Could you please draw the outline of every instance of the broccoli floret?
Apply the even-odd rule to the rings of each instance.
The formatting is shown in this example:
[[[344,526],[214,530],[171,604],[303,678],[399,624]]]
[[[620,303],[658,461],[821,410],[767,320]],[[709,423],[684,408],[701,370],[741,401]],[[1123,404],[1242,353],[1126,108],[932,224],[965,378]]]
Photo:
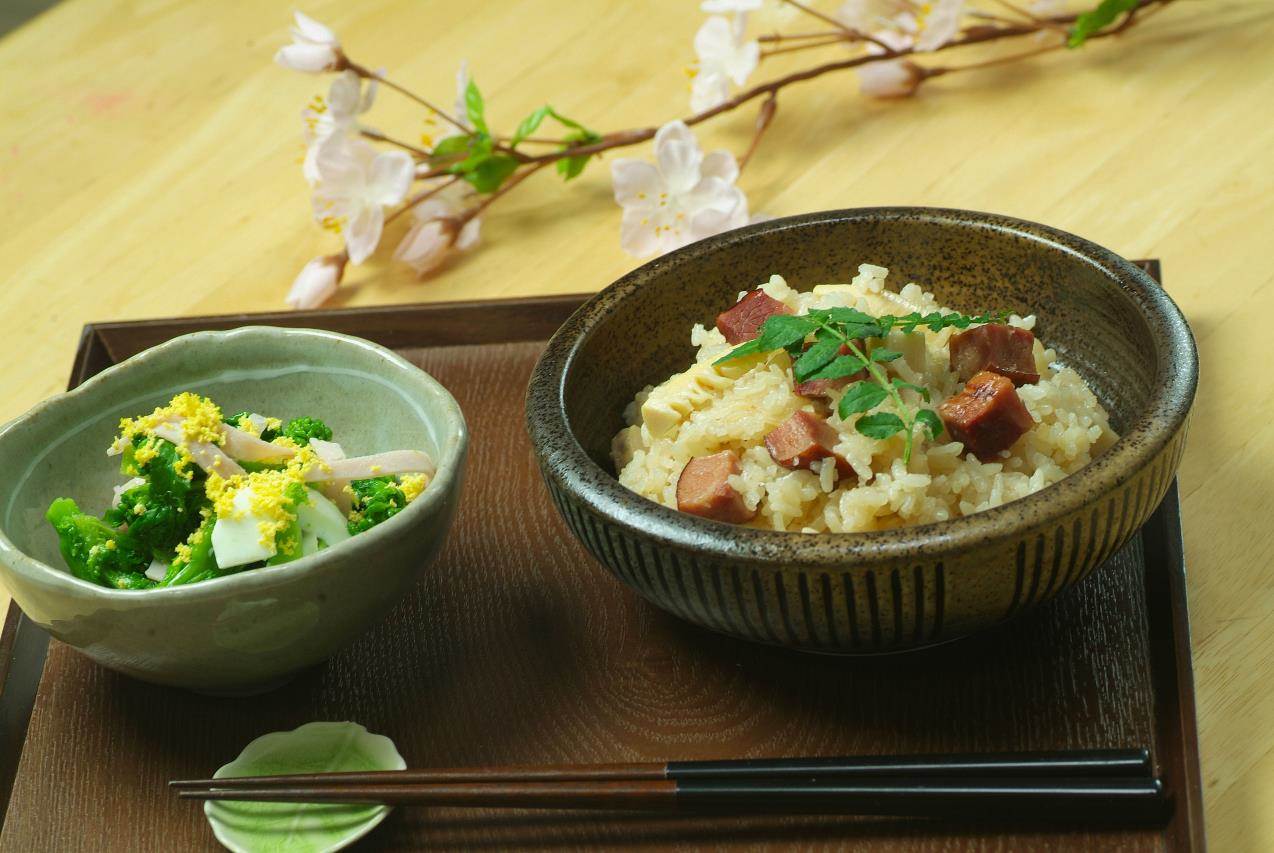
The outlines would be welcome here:
[[[211,534],[216,518],[210,514],[203,522],[190,543],[189,558],[185,559],[179,556],[171,565],[166,577],[160,584],[165,587],[188,584],[216,576],[219,570],[216,562],[211,540]]]
[[[73,499],[59,498],[51,503],[45,516],[58,534],[60,551],[67,565],[75,576],[93,583],[123,589],[137,589],[155,584],[143,574],[151,559],[150,550],[127,534],[116,530],[100,519],[81,512]]]
[[[355,494],[353,505],[352,519],[348,524],[348,530],[353,535],[367,530],[379,524],[401,511],[407,504],[406,498],[394,477],[389,476],[351,481],[351,486]]]
[[[302,446],[308,445],[311,438],[317,438],[324,441],[330,441],[333,435],[332,431],[323,421],[316,418],[300,417],[289,421],[283,429],[282,434]]]
[[[148,577],[144,573],[137,571],[118,571],[106,568],[103,572],[103,585],[122,590],[136,590],[153,588],[158,585],[156,581]]]
[[[179,459],[176,447],[165,440],[151,439],[157,442],[155,456],[141,465],[134,465],[136,472],[147,481],[122,494],[119,504],[106,512],[103,519],[116,528],[127,527],[130,539],[153,550],[169,553],[200,523],[200,510],[207,501],[203,487],[204,474],[188,464],[184,473],[177,468]]]
[[[245,429],[244,423],[250,419],[251,413],[245,410],[223,419],[223,422],[240,429]],[[262,431],[259,437],[264,441],[268,442],[281,435],[279,431],[267,425]]]
[[[130,537],[154,550],[169,552],[188,535],[189,517],[184,504],[175,502],[167,495],[153,494],[149,483],[145,483],[123,493],[118,505],[107,510],[103,517],[105,522],[116,528],[127,528]]]

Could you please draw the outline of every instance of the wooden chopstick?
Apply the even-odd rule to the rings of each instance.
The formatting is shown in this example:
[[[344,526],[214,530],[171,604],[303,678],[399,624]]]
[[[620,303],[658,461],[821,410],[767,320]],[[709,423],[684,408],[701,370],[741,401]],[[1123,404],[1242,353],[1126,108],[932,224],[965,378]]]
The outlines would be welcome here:
[[[748,759],[573,765],[537,765],[442,768],[419,770],[303,774],[171,781],[168,785],[179,790],[213,789],[252,790],[279,788],[437,784],[481,782],[690,780],[697,779],[808,779],[815,776],[819,781],[926,777],[939,778],[1087,777],[1102,778],[1150,778],[1151,760],[1147,749],[1128,749],[1023,753],[812,758]]]
[[[186,799],[269,802],[332,803],[571,809],[730,811],[777,814],[810,813],[1023,820],[1110,819],[1132,823],[1162,817],[1166,808],[1161,781],[1149,778],[992,778],[886,778],[836,782],[784,780],[667,779],[427,783],[384,785],[312,786],[258,790],[180,790],[179,796]]]

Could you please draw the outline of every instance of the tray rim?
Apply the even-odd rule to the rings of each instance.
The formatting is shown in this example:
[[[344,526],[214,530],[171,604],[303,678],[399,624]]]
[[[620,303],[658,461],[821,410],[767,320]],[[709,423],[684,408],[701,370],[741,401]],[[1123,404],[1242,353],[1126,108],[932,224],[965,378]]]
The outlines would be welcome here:
[[[87,323],[83,328],[68,383],[68,389],[132,353],[139,338],[145,346],[191,331],[254,324],[328,328],[365,337],[387,346],[420,346],[421,322],[429,321],[431,339],[426,346],[479,345],[544,340],[593,293],[344,308],[334,310],[242,313]],[[1206,850],[1193,674],[1178,491],[1175,479],[1163,501],[1140,532],[1144,550],[1151,678],[1155,704],[1153,716],[1157,742],[1179,744],[1180,748],[1155,752],[1175,804],[1172,818],[1161,830],[1169,850]],[[47,656],[49,635],[27,619],[15,602],[10,602],[0,634],[0,826],[5,818]],[[479,311],[487,313],[486,335],[449,327]],[[1161,280],[1158,260],[1135,261],[1157,280]],[[1163,583],[1159,583],[1151,565],[1162,567]]]

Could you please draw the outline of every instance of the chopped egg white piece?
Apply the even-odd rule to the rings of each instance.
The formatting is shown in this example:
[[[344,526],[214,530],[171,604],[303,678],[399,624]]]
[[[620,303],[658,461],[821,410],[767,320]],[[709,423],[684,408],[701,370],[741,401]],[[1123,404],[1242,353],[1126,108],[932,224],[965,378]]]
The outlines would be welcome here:
[[[156,581],[162,581],[166,575],[168,570],[168,564],[157,559],[153,559],[145,572],[146,577]]]
[[[312,553],[305,550],[306,539],[310,536],[317,540],[321,540],[329,547],[350,537],[346,518],[333,502],[314,489],[307,489],[308,503],[297,507],[297,519],[301,528],[303,553]],[[313,547],[317,551],[317,541]]]
[[[219,517],[214,524],[211,536],[214,555],[218,566],[222,569],[268,559],[274,556],[277,550],[273,541],[262,542],[261,525],[271,520],[252,513],[251,505],[254,493],[250,487],[244,487],[235,494],[232,504],[234,514],[229,517]]]
[[[346,455],[341,445],[337,442],[324,440],[316,438],[311,438],[309,444],[319,458],[325,462],[329,462],[345,459]]]

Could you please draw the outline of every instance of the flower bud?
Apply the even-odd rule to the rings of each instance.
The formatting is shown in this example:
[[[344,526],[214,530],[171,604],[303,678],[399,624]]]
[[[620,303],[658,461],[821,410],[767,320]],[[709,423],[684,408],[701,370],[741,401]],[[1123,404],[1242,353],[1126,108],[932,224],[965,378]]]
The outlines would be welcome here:
[[[291,308],[299,310],[316,308],[329,299],[335,292],[342,278],[348,257],[343,253],[336,255],[320,256],[309,261],[298,274],[286,298],[286,302]]]
[[[858,68],[860,91],[865,95],[878,98],[898,98],[911,96],[928,75],[925,69],[907,60],[877,62],[866,64]]]

